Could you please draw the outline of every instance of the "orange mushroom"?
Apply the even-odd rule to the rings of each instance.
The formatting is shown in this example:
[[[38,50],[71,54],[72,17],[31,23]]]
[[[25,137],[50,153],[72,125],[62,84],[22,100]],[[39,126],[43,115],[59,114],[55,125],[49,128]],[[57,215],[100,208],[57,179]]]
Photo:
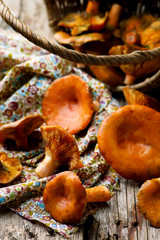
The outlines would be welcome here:
[[[139,91],[129,87],[124,87],[126,88],[122,88],[124,89],[122,90],[126,101],[127,101],[128,104],[137,104],[147,106],[152,108],[158,111],[159,113],[160,111],[160,102],[156,99],[145,94]]]
[[[30,148],[31,143],[29,142],[29,138],[33,133],[35,129],[40,128],[38,127],[44,123],[44,118],[39,114],[31,114],[29,115],[24,117],[14,122],[8,123],[0,126],[0,144],[1,144],[6,147],[12,147],[17,150],[21,150]]]
[[[151,23],[141,34],[141,45],[146,47],[146,46],[152,49],[152,48],[159,47],[160,45],[160,19],[157,19],[157,20]]]
[[[43,139],[45,148],[45,157],[35,170],[36,173],[41,177],[45,177],[54,174],[56,170],[60,167],[69,166],[70,171],[71,170],[76,169],[83,167],[83,164],[80,159],[80,155],[76,141],[73,136],[66,131],[66,130],[59,126],[50,126],[44,125],[40,127]]]
[[[17,158],[10,157],[9,158],[7,154],[3,152],[4,153],[0,153],[0,184],[6,184],[11,182],[20,175],[22,170],[22,166],[20,162]]]
[[[146,220],[149,220],[150,224],[154,227],[160,227],[160,178],[156,178],[154,179],[148,180],[142,184],[142,185],[138,192],[137,197],[137,204],[138,208]]]
[[[156,18],[150,14],[144,14],[139,16],[135,15],[125,20],[124,21],[123,19],[120,25],[121,30],[122,34],[122,39],[125,44],[140,45],[141,35],[145,29],[146,28],[153,22],[157,19]]]
[[[104,42],[109,39],[110,35],[110,33],[100,33],[96,32],[88,33],[77,36],[71,36],[70,34],[63,31],[57,31],[54,35],[55,40],[61,44],[64,45],[69,45],[75,49],[83,49],[83,45],[87,43],[95,41]]]
[[[115,87],[119,85],[122,85],[124,81],[124,76],[122,72],[118,69],[113,67],[107,66],[103,66],[89,65],[89,68],[95,77],[100,81],[107,84],[112,87]]]
[[[92,97],[90,92],[89,87],[85,81],[81,77],[71,74],[55,80],[49,87],[46,91],[43,98],[42,103],[42,111],[47,120],[46,121],[48,125],[58,125],[66,129],[70,134],[75,134],[82,130],[86,128],[90,122],[94,111],[93,108],[93,104]]]
[[[120,108],[104,119],[99,129],[97,138],[100,151],[105,160],[110,164],[112,168],[125,178],[130,179],[141,182],[151,178],[160,176],[160,153],[159,149],[160,141],[160,113],[154,109],[141,105],[127,105]]]
[[[120,67],[122,70],[126,75],[124,81],[125,84],[129,84],[129,85],[134,83],[136,79],[140,79],[152,73],[153,73],[159,69],[160,62],[160,58],[156,57],[154,60],[145,62],[146,63],[138,64],[132,64],[120,65]],[[110,55],[125,54],[133,52],[137,50],[146,50],[145,48],[137,46],[129,45],[118,45],[120,46],[115,46],[110,49],[109,52]]]
[[[124,75],[122,71],[118,68],[105,65],[105,66],[88,65],[89,68],[94,76],[100,81],[107,84],[112,87],[115,87],[119,85],[123,84],[124,79]],[[87,54],[98,55],[102,55],[106,54],[105,44],[103,45],[101,44],[97,44],[97,42],[92,42],[92,43],[85,47]]]
[[[107,28],[111,29],[115,29],[117,26],[118,28],[118,26],[120,19],[123,9],[124,8],[120,5],[115,3],[116,4],[112,4],[111,9],[109,11],[107,23],[106,26],[107,24]]]
[[[88,14],[85,10],[84,12],[76,13],[70,13],[68,14],[59,21],[58,26],[61,27],[67,28],[71,30],[71,35],[78,35],[86,31],[100,31],[103,29],[104,29],[106,22],[108,18],[108,11],[106,11],[104,16],[102,16],[99,14],[94,14],[96,15]]]
[[[106,201],[111,200],[112,195],[107,187],[103,186],[98,186],[93,189],[89,187],[86,191],[81,182],[80,178],[73,172],[69,171],[65,171],[58,174],[50,181],[46,184],[43,195],[43,199],[46,209],[51,215],[54,219],[60,222],[68,224],[75,224],[79,223],[84,213],[86,205],[87,205],[87,201],[91,202],[96,200],[100,201],[100,199]]]

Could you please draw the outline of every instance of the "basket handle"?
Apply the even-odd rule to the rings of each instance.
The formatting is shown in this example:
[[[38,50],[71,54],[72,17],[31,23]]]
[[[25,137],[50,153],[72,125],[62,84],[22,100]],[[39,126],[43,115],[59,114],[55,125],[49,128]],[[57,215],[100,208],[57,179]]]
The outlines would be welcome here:
[[[122,64],[140,64],[153,59],[160,56],[160,48],[152,49],[154,50],[140,51],[136,51],[132,53],[123,55],[113,55],[97,56],[89,54],[85,54],[78,52],[77,51],[68,49],[60,45],[55,41],[53,45],[51,42],[50,42],[45,38],[39,35],[33,31],[27,26],[22,22],[15,17],[10,11],[8,7],[3,3],[3,0],[0,0],[0,14],[1,16],[15,31],[19,33],[31,42],[40,47],[52,53],[70,61],[78,63],[83,63],[87,65],[101,65],[118,66]]]
[[[128,85],[132,88],[138,90],[142,92],[147,92],[151,91],[157,87],[159,87],[160,85],[160,70],[159,70],[151,77],[146,78],[144,81],[131,85]],[[121,85],[116,86],[118,87],[113,87],[107,86],[108,89],[114,92],[120,92],[127,86]]]

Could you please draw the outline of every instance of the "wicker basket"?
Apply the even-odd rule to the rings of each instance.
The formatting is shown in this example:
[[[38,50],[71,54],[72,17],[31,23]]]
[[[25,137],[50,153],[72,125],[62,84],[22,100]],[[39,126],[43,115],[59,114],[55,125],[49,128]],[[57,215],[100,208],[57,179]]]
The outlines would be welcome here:
[[[99,65],[118,66],[124,64],[134,64],[143,63],[149,60],[153,60],[155,58],[160,57],[160,48],[156,48],[152,50],[138,51],[133,52],[129,54],[121,55],[108,55],[96,56],[94,55],[81,53],[74,50],[65,48],[56,42],[52,43],[43,37],[37,34],[29,28],[23,23],[14,16],[1,0],[0,3],[0,14],[5,21],[16,31],[18,32],[26,38],[31,42],[49,51],[50,52],[70,61],[77,63],[83,63],[89,65]],[[64,14],[74,11],[79,10],[84,10],[88,1],[86,0],[79,0],[75,1],[71,0],[44,0],[46,7],[48,15],[48,19],[50,27],[55,31],[57,22]],[[124,14],[129,17],[132,14],[139,14],[145,12],[149,12],[153,14],[159,14],[160,6],[160,1],[151,0],[141,0],[133,2],[120,0],[116,2],[121,4],[125,9]],[[145,79],[141,82],[136,84],[131,85],[132,88],[137,89],[144,92],[149,91],[159,86],[160,86],[160,70],[152,76]],[[105,10],[109,9],[113,2],[114,1],[108,0],[101,0],[101,9]],[[122,90],[124,86],[119,86],[114,88],[110,88],[110,90],[118,92]]]

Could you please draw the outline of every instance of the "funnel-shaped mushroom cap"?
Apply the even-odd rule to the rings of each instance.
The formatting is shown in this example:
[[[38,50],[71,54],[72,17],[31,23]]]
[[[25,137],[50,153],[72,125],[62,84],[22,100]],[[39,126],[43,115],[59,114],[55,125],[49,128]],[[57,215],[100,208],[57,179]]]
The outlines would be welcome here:
[[[110,33],[97,33],[99,32],[86,33],[82,35],[76,36],[71,36],[71,35],[67,33],[62,31],[59,31],[54,34],[54,37],[56,40],[58,42],[65,45],[66,44],[72,46],[73,48],[77,48],[89,42],[99,41],[100,42],[104,42],[109,39],[110,35]]]
[[[88,14],[87,12],[77,13],[70,13],[65,16],[57,25],[65,28],[69,28],[71,30],[71,34],[74,35],[78,35],[82,33],[88,31],[86,30],[93,31],[100,31],[103,29],[104,29],[106,22],[108,18],[108,11],[106,11],[103,17],[101,14],[91,15],[93,14]]]
[[[10,141],[14,141],[16,145],[15,148],[18,149],[28,149],[29,147],[28,137],[33,133],[35,129],[39,128],[44,122],[44,118],[39,114],[31,114],[29,115],[24,117],[14,122],[8,123],[0,126],[0,143],[1,145],[9,147]]]
[[[160,178],[156,178],[154,179],[148,180],[143,184],[142,185],[137,195],[137,204],[140,211],[143,215],[145,219],[149,220],[152,226],[156,227],[160,227]]]
[[[106,160],[119,174],[128,179],[133,179],[133,180],[142,182],[146,180],[151,178],[160,176],[160,153],[159,149],[160,143],[160,113],[153,109],[145,106],[139,105],[127,105],[120,108],[104,119],[99,129],[97,138],[100,151],[102,155]]]
[[[84,129],[85,129],[90,122],[93,114],[93,104],[88,85],[83,79],[78,76],[74,75],[69,75],[58,79],[53,82],[50,87],[46,91],[42,103],[42,110],[43,114],[47,119],[46,121],[48,125],[58,125],[66,129],[70,134],[75,134]]]
[[[76,141],[73,136],[66,131],[66,130],[61,127],[57,126],[47,126],[43,125],[42,127],[41,125],[41,131],[44,142],[45,150],[45,157],[43,161],[39,164],[35,171],[39,176],[44,177],[54,174],[58,167],[65,166],[69,166],[70,171],[71,170],[79,168],[83,166],[82,162],[80,160],[80,156],[78,148]]]
[[[21,174],[22,168],[22,166],[20,162],[17,158],[8,157],[6,153],[0,153],[0,184],[6,184],[11,182],[12,181]]]
[[[56,177],[46,184],[46,186],[43,195],[43,200],[45,204],[46,209],[51,215],[54,219],[59,221],[60,222],[64,223],[75,224],[79,222],[84,212],[87,203],[86,196],[86,192],[78,176],[74,173],[70,171],[64,171],[66,172],[59,173]]]
[[[132,88],[126,87],[124,88],[123,89],[123,93],[126,100],[128,104],[137,104],[147,106],[152,108],[160,112],[160,102],[156,99],[145,94],[139,91]]]

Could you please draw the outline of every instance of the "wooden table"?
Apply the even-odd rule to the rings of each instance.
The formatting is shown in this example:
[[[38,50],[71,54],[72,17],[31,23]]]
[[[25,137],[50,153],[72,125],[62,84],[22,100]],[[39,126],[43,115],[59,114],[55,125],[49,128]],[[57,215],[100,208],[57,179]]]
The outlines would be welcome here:
[[[120,184],[120,189],[108,203],[104,209],[100,209],[94,216],[89,217],[84,225],[80,229],[78,233],[71,235],[71,239],[76,240],[88,239],[93,240],[113,240],[160,240],[160,229],[153,228],[150,225],[137,210],[136,201],[136,195],[139,188],[138,184],[131,181],[128,181],[122,178]],[[1,228],[0,235],[0,240],[26,240],[30,239],[35,240],[62,240],[64,238],[58,234],[54,234],[54,232],[38,223],[33,223],[23,218],[4,207],[0,208],[0,224]],[[46,9],[43,0],[4,0],[4,2],[10,9],[14,15],[26,23],[31,29],[50,40],[52,40],[52,34],[48,26],[48,23]],[[0,27],[7,28],[11,28],[3,21],[0,17]]]

